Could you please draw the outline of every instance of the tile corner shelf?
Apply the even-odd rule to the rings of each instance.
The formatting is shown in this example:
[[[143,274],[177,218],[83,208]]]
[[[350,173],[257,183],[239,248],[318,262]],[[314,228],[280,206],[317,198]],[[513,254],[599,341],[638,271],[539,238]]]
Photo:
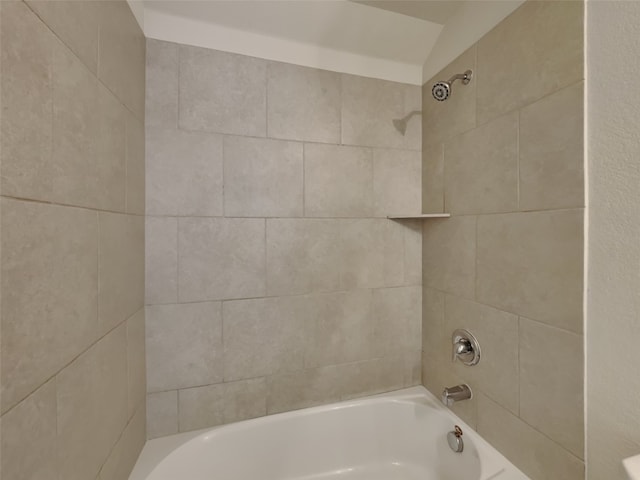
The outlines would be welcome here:
[[[449,218],[451,214],[447,213],[433,213],[429,214],[421,214],[389,215],[386,217],[389,219],[417,219],[440,218]]]

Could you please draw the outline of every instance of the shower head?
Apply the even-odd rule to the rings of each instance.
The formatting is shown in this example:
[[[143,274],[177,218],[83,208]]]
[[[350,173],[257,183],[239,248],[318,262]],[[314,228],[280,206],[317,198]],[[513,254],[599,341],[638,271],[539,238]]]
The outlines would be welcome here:
[[[404,136],[406,132],[407,124],[410,118],[415,115],[419,115],[423,112],[415,110],[406,115],[402,118],[398,119],[393,119],[392,121],[394,128]]]
[[[451,88],[451,83],[442,81],[435,84],[432,89],[432,94],[435,99],[439,101],[445,101],[450,96]]]
[[[457,74],[452,77],[447,81],[442,81],[435,83],[432,89],[432,94],[434,98],[438,101],[444,101],[448,99],[451,93],[451,88],[453,83],[456,80],[460,79],[463,85],[467,85],[471,80],[473,74],[471,70],[467,70],[462,74]]]

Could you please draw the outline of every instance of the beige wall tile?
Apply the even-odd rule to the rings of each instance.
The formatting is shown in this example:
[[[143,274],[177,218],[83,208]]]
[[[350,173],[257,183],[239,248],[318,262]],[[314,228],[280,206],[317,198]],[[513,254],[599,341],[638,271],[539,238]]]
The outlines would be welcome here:
[[[147,395],[147,438],[150,439],[173,434],[178,433],[178,392],[174,390],[165,392],[151,393]]]
[[[2,199],[2,262],[2,412],[14,405],[34,390],[87,347],[97,336],[98,249],[98,229],[96,213],[81,209]]]
[[[128,417],[131,418],[134,413],[144,407],[146,398],[146,375],[145,332],[145,309],[141,308],[138,312],[128,319],[126,324],[127,344],[128,401]]]
[[[177,128],[178,124],[178,44],[165,42],[147,38],[146,43],[146,80],[145,123],[148,128]]]
[[[126,122],[126,212],[141,215],[145,215],[145,132],[144,123],[137,119],[132,113],[128,112]]]
[[[562,328],[577,332],[582,332],[583,254],[583,210],[570,210],[566,211],[520,213],[485,216],[478,217],[477,272],[477,297],[479,301],[507,311],[517,313]]]
[[[400,223],[390,221],[386,219],[360,219],[341,221],[342,259],[340,266],[342,289],[365,288],[371,288],[387,286],[398,286],[404,284],[404,228]]]
[[[437,363],[445,363],[451,359],[451,333],[445,328],[444,305],[444,300],[445,296],[442,292],[429,288],[423,288],[422,295],[422,329],[423,371],[428,371],[435,370]]]
[[[137,115],[139,119],[143,119],[145,110],[145,65],[146,39],[130,9],[129,5],[125,2],[119,1],[110,1],[103,4],[103,11],[100,18],[100,32],[98,76],[103,83],[132,111]]]
[[[421,212],[421,153],[416,151],[390,150],[374,149],[373,154],[373,189],[374,215],[382,217],[392,214],[408,214]]]
[[[193,388],[179,391],[179,428],[182,432],[200,429],[227,423],[241,421],[266,415],[266,380],[262,378],[252,379]]]
[[[304,298],[303,302],[304,306],[297,321],[307,328],[306,334],[304,364],[306,368],[310,368],[369,359],[374,355],[373,343],[372,300],[372,290],[355,290],[353,291],[309,296]]]
[[[136,216],[98,212],[99,230],[99,288],[98,301],[99,313],[98,317],[100,332],[105,333],[115,326],[120,324],[144,306],[144,279],[145,275],[144,256],[145,234],[144,217]]]
[[[268,106],[267,114],[268,136],[275,138],[340,144],[341,81],[340,74],[332,72],[276,62],[268,62],[267,86]]]
[[[284,371],[297,370],[303,368],[307,334],[309,330],[309,321],[305,297],[277,297],[261,299],[223,302],[224,359],[224,380],[229,381],[265,376]]]
[[[582,461],[536,430],[528,425],[505,409],[481,394],[478,397],[478,432],[528,476],[536,480],[580,480],[584,478],[584,465]]]
[[[343,392],[347,376],[344,365],[337,366],[333,365],[314,369],[310,369],[273,375],[267,378],[267,414],[277,413],[304,408],[315,405],[340,401]]]
[[[550,437],[579,458],[584,458],[584,447],[583,336],[525,319],[520,318],[520,416],[527,423]]]
[[[177,289],[178,285],[178,218],[146,216],[145,221],[145,252],[146,258],[145,267],[146,271],[145,280],[146,304],[167,303],[177,303],[178,299]]]
[[[519,157],[520,161],[520,210],[535,210],[584,206],[584,178],[583,89],[584,85],[582,82],[550,95],[523,109],[520,113]]]
[[[348,364],[335,366],[339,375],[337,383],[342,390],[341,400],[343,400],[396,390],[405,387],[406,368],[404,356],[394,356]]]
[[[221,382],[223,377],[222,323],[220,302],[148,306],[146,310],[146,344],[147,388],[148,392],[178,389]]]
[[[84,480],[88,478],[95,478],[113,446],[119,437],[127,422],[127,359],[126,330],[123,324],[104,337],[57,375],[57,404],[58,412],[57,423],[60,469],[60,478]]]
[[[185,218],[179,220],[179,298],[181,302],[237,298],[257,297],[265,294],[265,221],[261,219],[225,219]]]
[[[179,95],[179,127],[189,130],[203,130],[212,132],[253,136],[266,136],[266,86],[267,62],[260,59],[196,47],[180,46],[179,55],[180,86]]]
[[[224,137],[224,211],[226,216],[241,217],[303,217],[303,145],[299,143],[241,137]]]
[[[403,226],[404,234],[404,285],[422,285],[422,238],[423,222],[420,220],[403,220],[399,223]]]
[[[59,44],[50,31],[23,2],[3,2],[2,17],[0,21],[0,32],[2,75],[0,90],[2,98],[2,117],[0,121],[0,133],[2,142],[0,179],[3,194],[25,198],[49,198],[52,194],[51,178],[52,174],[51,153],[53,114],[52,77],[53,49]]]
[[[131,472],[146,441],[146,413],[143,403],[130,420],[100,471],[100,480],[126,480]]]
[[[373,298],[371,319],[373,334],[372,349],[373,353],[372,357],[381,357],[400,356],[408,352],[418,352],[421,348],[421,341],[422,321],[421,316],[422,294],[422,288],[418,286],[409,287],[378,289],[373,291]]]
[[[147,144],[146,155],[146,213],[153,215],[170,215],[221,216],[223,212],[223,137],[214,134],[191,132],[175,129],[159,129],[147,128],[146,139]]]
[[[300,294],[314,292],[340,290],[340,267],[342,260],[340,240],[340,223],[334,220],[314,219],[267,219],[267,295]]]
[[[401,118],[413,110],[420,110],[419,95],[415,92],[419,91],[419,87],[392,82],[350,75],[342,75],[342,143],[349,145],[395,148],[401,148],[415,150],[420,150],[421,142],[420,129],[414,126],[420,124],[420,116],[414,117],[410,120],[404,136],[394,128],[392,120]]]
[[[518,113],[513,113],[498,118],[487,124],[452,139],[444,145],[445,197],[445,210],[453,214],[491,213],[516,211],[518,207]]]
[[[455,330],[461,328],[469,330],[476,338],[480,344],[482,353],[480,363],[471,368],[457,361],[452,364],[453,370],[458,377],[473,385],[495,401],[515,414],[519,413],[518,328],[518,316],[477,303],[447,294],[445,301],[445,328],[450,339]],[[449,340],[449,355],[451,355],[451,340]]]
[[[439,143],[432,146],[424,146],[422,153],[422,212],[427,213],[444,213],[444,151],[443,144]]]
[[[71,52],[63,46],[54,50],[53,84],[53,163],[55,169],[51,179],[52,194],[50,200],[62,203],[120,211],[124,211],[126,191],[125,187],[126,173],[126,111],[122,105]]]
[[[28,0],[27,3],[42,20],[79,58],[89,69],[92,73],[97,74],[98,58],[99,28],[100,18],[104,13],[104,3],[102,2],[54,1]]]
[[[305,215],[312,217],[368,217],[373,215],[373,162],[371,149],[343,146],[312,144],[305,144],[304,150],[305,166],[305,189],[304,193],[305,205]]]
[[[425,286],[455,294],[468,298],[474,298],[475,292],[476,258],[476,217],[462,216],[441,220],[432,220],[424,223],[423,236],[423,281]]]
[[[224,398],[224,419],[226,423],[239,421],[266,415],[266,400],[267,396],[266,387],[266,379],[261,378],[225,383]]]
[[[2,431],[0,453],[2,460],[0,464],[0,478],[15,480],[49,480],[53,478],[57,479],[59,474],[57,457],[58,451],[56,439],[56,389],[55,380],[51,380],[2,417],[0,424]]]
[[[178,419],[179,431],[183,432],[215,426],[224,423],[224,384],[220,384],[186,389],[178,391]]]
[[[422,89],[423,131],[422,135],[424,152],[428,151],[427,148],[435,148],[437,144],[441,143],[463,132],[470,130],[476,126],[476,93],[478,81],[478,69],[476,65],[476,46],[474,45],[463,53],[424,85]],[[435,82],[449,80],[453,75],[462,73],[468,70],[473,70],[473,80],[466,86],[459,81],[455,82],[452,87],[452,92],[449,98],[443,102],[435,100],[432,95],[432,88]]]
[[[478,42],[477,109],[477,119],[480,124],[507,112],[528,104],[558,89],[571,84],[583,78],[583,2],[547,2],[531,1],[525,3]],[[537,27],[544,24],[544,30]]]

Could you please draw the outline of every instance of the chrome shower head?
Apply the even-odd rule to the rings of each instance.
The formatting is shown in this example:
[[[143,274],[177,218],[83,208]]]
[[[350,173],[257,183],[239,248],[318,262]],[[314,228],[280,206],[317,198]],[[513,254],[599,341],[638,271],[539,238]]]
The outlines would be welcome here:
[[[452,77],[447,81],[442,81],[435,83],[432,89],[432,94],[434,98],[438,101],[444,101],[448,99],[451,93],[451,88],[453,83],[456,80],[460,79],[463,85],[467,85],[471,81],[473,73],[470,69],[461,74],[457,74]]]
[[[438,101],[445,101],[450,96],[451,88],[451,84],[448,82],[437,82],[432,89],[432,94],[434,98]]]

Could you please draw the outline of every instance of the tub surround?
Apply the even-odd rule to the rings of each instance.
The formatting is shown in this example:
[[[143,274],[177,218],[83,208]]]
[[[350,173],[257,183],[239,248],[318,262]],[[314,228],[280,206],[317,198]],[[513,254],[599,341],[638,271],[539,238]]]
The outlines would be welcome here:
[[[394,129],[392,120],[420,107],[420,87],[330,72],[149,39],[147,46],[146,163],[147,192],[146,259],[148,433],[150,438],[411,386],[420,383],[421,227],[417,220],[389,221],[388,214],[420,211],[421,118],[412,118],[404,136]]]
[[[584,475],[583,377],[583,218],[584,214],[583,89],[583,2],[527,2],[423,86],[423,212],[449,212],[452,218],[423,223],[423,383],[436,395],[445,387],[467,382],[474,391],[474,399],[454,405],[456,412],[533,479],[582,479]],[[482,359],[476,367],[451,362],[451,333],[458,328],[467,328],[477,337],[482,348]],[[431,84],[469,68],[475,73],[469,86],[454,88],[449,100],[437,103],[431,96]]]
[[[122,480],[127,477],[145,440],[144,269],[144,37],[125,1],[95,2],[55,1],[1,1],[0,10],[2,80],[1,153],[1,258],[2,335],[1,346],[2,424],[0,477],[8,479]]]

